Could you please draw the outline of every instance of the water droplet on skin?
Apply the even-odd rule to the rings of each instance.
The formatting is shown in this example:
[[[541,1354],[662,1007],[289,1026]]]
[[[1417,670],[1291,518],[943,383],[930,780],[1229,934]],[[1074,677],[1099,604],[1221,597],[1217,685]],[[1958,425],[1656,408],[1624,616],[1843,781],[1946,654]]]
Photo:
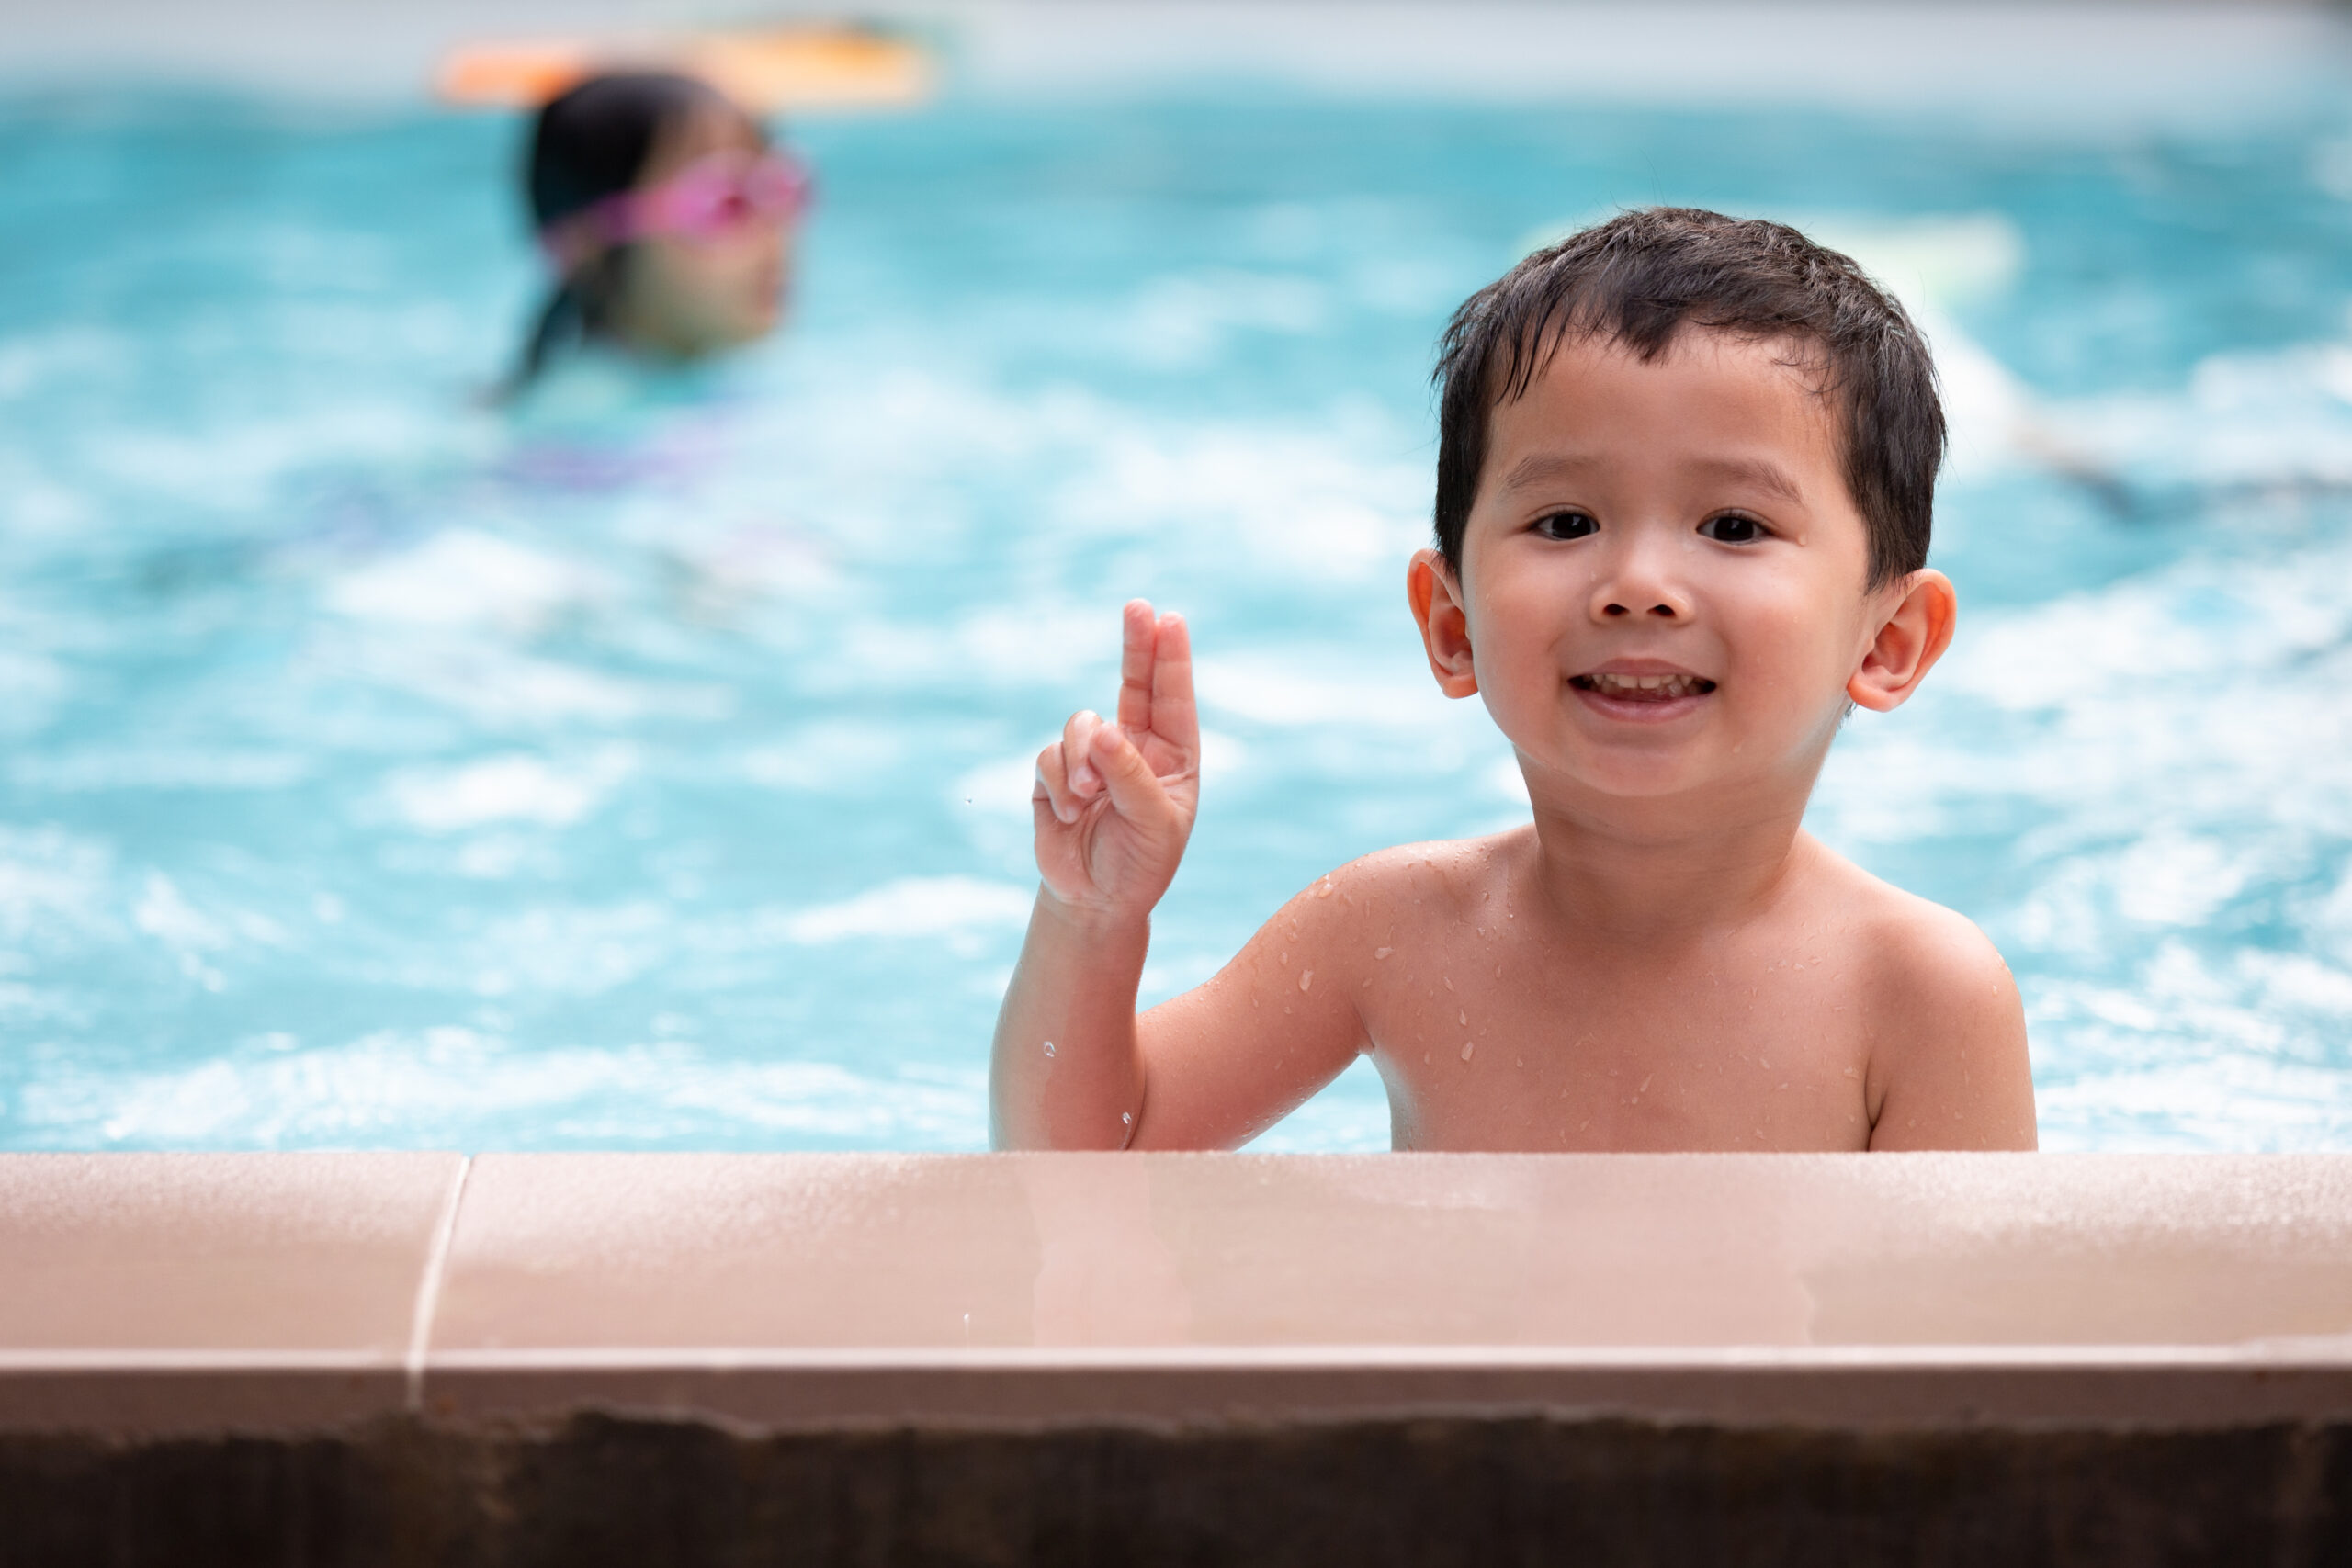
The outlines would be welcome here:
[[[1515,1057],[1514,1063],[1515,1066],[1524,1068],[1523,1057]]]
[[[1311,985],[1313,975],[1312,970],[1304,970],[1300,977],[1298,988],[1302,992],[1307,991]]]
[[[1636,1093],[1645,1092],[1655,1076],[1654,1073],[1645,1077],[1637,1089]]]
[[[1374,954],[1375,960],[1384,960],[1394,953],[1394,948],[1385,946],[1376,948]]]
[[[1044,1055],[1050,1058],[1056,1056],[1056,1044],[1050,1040],[1046,1040],[1043,1045]]]
[[[1458,1024],[1465,1028],[1467,1023],[1466,1010],[1458,1010]]]
[[[1332,885],[1327,880],[1318,888],[1317,897],[1323,898],[1329,898],[1335,890]]]
[[[1441,976],[1446,989],[1451,992],[1453,988],[1449,976]]]
[[[1121,1118],[1123,1124],[1128,1125],[1132,1125],[1134,1118],[1131,1112],[1123,1112]]]
[[[1465,1041],[1460,1054],[1460,1059],[1467,1063],[1471,1058],[1475,1048],[1474,1043]]]
[[[1279,961],[1282,965],[1286,966],[1288,962],[1288,954],[1286,950],[1280,951]]]

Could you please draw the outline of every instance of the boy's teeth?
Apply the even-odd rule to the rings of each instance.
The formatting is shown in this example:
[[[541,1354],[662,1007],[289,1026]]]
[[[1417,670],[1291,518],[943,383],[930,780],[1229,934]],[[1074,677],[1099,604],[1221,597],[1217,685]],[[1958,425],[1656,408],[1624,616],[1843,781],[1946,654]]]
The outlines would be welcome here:
[[[1687,674],[1656,675],[1633,675],[1596,673],[1585,678],[1591,687],[1601,694],[1615,696],[1645,696],[1664,699],[1695,694],[1713,689],[1713,682]]]

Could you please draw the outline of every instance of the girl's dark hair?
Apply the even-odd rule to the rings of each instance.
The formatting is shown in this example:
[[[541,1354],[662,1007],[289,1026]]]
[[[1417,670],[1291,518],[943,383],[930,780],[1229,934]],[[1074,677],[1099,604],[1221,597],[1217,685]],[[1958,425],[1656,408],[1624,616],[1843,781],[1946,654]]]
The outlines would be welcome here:
[[[535,231],[635,186],[663,133],[699,111],[740,112],[718,90],[694,77],[671,73],[639,72],[591,76],[546,103],[537,117],[529,150],[526,189]],[[543,305],[507,388],[511,395],[530,384],[560,348],[580,338],[604,333],[625,273],[627,246],[611,246],[555,283]]]
[[[1818,357],[1825,392],[1836,400],[1848,488],[1868,530],[1868,587],[1876,588],[1924,567],[1930,539],[1934,487],[1947,440],[1929,350],[1907,314],[1847,256],[1816,244],[1790,226],[1690,209],[1655,208],[1623,213],[1530,256],[1462,305],[1444,332],[1434,378],[1441,390],[1441,433],[1434,516],[1438,547],[1448,565],[1460,571],[1464,532],[1484,468],[1493,408],[1521,396],[1563,341],[1604,338],[1651,362],[1665,355],[1685,325],[1758,339],[1792,338]]]

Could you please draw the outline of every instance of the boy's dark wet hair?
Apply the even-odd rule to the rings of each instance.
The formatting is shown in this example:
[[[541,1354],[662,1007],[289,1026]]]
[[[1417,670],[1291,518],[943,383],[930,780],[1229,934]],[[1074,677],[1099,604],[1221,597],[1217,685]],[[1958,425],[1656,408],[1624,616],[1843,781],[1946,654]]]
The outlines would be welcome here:
[[[525,185],[534,228],[538,231],[635,186],[663,134],[701,112],[741,113],[718,89],[695,77],[669,72],[645,71],[594,74],[549,100],[539,111],[532,131]],[[585,265],[557,279],[540,310],[507,389],[517,391],[536,378],[559,348],[571,340],[603,333],[628,265],[628,245],[608,247]]]
[[[1690,209],[1656,208],[1624,213],[1531,255],[1462,305],[1444,332],[1434,378],[1441,390],[1441,435],[1434,513],[1438,547],[1447,564],[1459,573],[1464,534],[1487,456],[1492,410],[1523,394],[1562,341],[1600,338],[1621,344],[1646,362],[1660,358],[1687,326],[1757,339],[1793,338],[1817,355],[1823,393],[1836,398],[1848,486],[1868,530],[1868,588],[1880,587],[1924,566],[1929,546],[1935,479],[1945,450],[1946,429],[1928,348],[1906,313],[1847,256],[1821,246],[1787,225]]]

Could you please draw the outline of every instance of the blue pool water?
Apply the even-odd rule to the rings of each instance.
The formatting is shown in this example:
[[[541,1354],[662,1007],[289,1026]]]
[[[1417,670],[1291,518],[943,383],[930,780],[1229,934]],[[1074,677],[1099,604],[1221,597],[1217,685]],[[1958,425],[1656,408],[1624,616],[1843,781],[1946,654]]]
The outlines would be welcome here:
[[[1976,918],[2009,955],[2029,1003],[2046,1144],[2063,1147],[2352,1147],[2352,112],[2274,107],[2258,126],[2124,134],[1815,114],[1374,105],[1261,90],[1055,108],[976,102],[799,128],[823,183],[791,334],[710,374],[653,376],[585,364],[518,416],[480,408],[531,301],[531,262],[506,199],[516,128],[495,116],[342,114],[243,100],[89,96],[0,99],[0,1147],[976,1147],[984,1144],[985,1043],[1028,897],[1027,759],[1069,708],[1110,698],[1119,602],[1142,592],[1193,618],[1210,737],[1202,824],[1159,925],[1151,994],[1195,982],[1311,874],[1378,844],[1489,829],[1521,809],[1504,749],[1476,707],[1448,706],[1421,671],[1399,585],[1430,491],[1430,344],[1450,307],[1547,231],[1619,205],[1669,199],[1800,217],[1909,289],[1944,345],[1962,443],[1942,499],[1937,557],[1963,593],[1962,639],[1918,703],[1849,728],[1816,801],[1815,829],[1877,871]],[[1360,1068],[1264,1140],[1272,1148],[1383,1146],[1379,1086]]]

